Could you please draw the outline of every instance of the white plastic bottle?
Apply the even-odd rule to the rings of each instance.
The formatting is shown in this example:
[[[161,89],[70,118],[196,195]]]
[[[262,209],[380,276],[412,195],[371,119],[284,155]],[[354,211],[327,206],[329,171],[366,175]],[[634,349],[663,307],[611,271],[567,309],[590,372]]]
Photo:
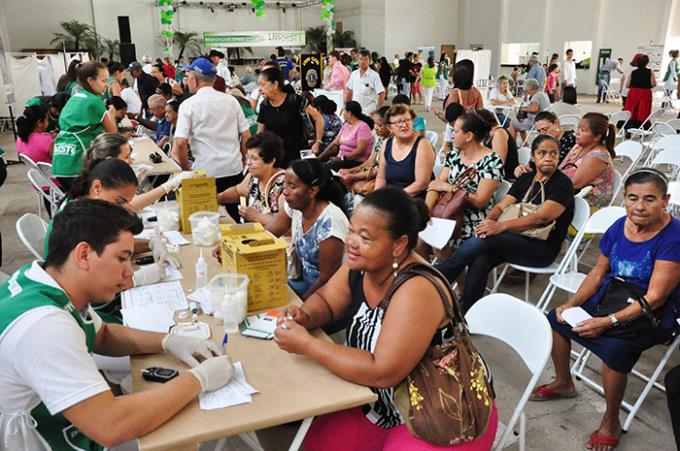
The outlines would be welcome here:
[[[198,259],[195,266],[196,281],[195,289],[201,288],[207,285],[208,277],[207,273],[208,271],[207,264],[201,252],[201,254]]]
[[[225,334],[231,334],[239,332],[239,322],[237,316],[236,307],[236,301],[234,298],[234,294],[225,291],[222,304],[222,309],[224,326],[224,330]]]

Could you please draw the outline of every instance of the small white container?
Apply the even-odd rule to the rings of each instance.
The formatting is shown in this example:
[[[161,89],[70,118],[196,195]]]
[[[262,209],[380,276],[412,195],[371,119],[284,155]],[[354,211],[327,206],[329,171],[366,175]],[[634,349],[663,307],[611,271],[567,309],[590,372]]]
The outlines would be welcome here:
[[[160,202],[155,205],[156,216],[158,221],[158,226],[161,231],[178,231],[180,227],[180,205],[175,201],[167,201],[165,202]]]
[[[237,325],[241,323],[247,317],[247,304],[249,279],[246,275],[230,273],[222,273],[213,277],[208,284],[208,290],[210,294],[214,317],[218,320],[226,318],[225,313],[226,313],[235,320]]]
[[[188,218],[191,224],[192,236],[194,245],[202,247],[209,247],[214,246],[218,242],[220,234],[219,221],[219,212],[200,211],[192,214]]]

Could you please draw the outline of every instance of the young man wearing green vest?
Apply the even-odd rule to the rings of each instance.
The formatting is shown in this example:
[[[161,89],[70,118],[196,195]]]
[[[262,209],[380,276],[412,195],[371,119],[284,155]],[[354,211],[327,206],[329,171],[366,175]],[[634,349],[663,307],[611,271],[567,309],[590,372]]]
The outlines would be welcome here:
[[[90,306],[93,300],[108,301],[124,287],[132,272],[133,235],[142,231],[140,218],[120,207],[104,201],[84,199],[70,204],[55,218],[46,262],[37,261],[21,268],[0,286],[0,436],[6,449],[99,450],[145,435],[167,421],[203,391],[215,390],[226,384],[233,374],[233,367],[228,357],[211,341],[137,330],[114,324],[104,324]],[[109,356],[121,356],[158,353],[167,351],[193,368],[155,389],[115,398],[94,363],[91,352]]]

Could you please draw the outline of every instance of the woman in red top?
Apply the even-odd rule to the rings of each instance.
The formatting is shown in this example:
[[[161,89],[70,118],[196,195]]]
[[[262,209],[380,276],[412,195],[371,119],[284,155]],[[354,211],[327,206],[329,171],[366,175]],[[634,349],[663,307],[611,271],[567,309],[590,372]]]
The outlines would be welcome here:
[[[626,85],[629,89],[628,95],[625,103],[624,110],[631,112],[631,117],[626,128],[639,127],[647,118],[651,114],[652,104],[652,90],[656,85],[656,79],[653,71],[647,68],[649,61],[648,55],[641,54],[637,60],[633,62],[637,69],[633,70],[630,77],[626,80]]]
[[[464,108],[466,112],[475,112],[475,110],[484,108],[484,104],[482,96],[478,89],[473,86],[474,76],[474,63],[470,60],[466,59],[455,63],[453,77],[454,87],[450,92],[444,106],[444,110],[449,104],[458,103]]]

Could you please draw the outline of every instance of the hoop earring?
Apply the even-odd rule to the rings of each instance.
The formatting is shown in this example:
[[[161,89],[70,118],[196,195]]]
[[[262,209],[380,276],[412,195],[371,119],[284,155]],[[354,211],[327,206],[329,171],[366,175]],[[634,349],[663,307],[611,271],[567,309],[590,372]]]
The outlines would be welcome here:
[[[392,265],[393,270],[393,274],[394,278],[396,278],[398,274],[397,270],[399,266],[399,265],[396,260],[396,256]]]

